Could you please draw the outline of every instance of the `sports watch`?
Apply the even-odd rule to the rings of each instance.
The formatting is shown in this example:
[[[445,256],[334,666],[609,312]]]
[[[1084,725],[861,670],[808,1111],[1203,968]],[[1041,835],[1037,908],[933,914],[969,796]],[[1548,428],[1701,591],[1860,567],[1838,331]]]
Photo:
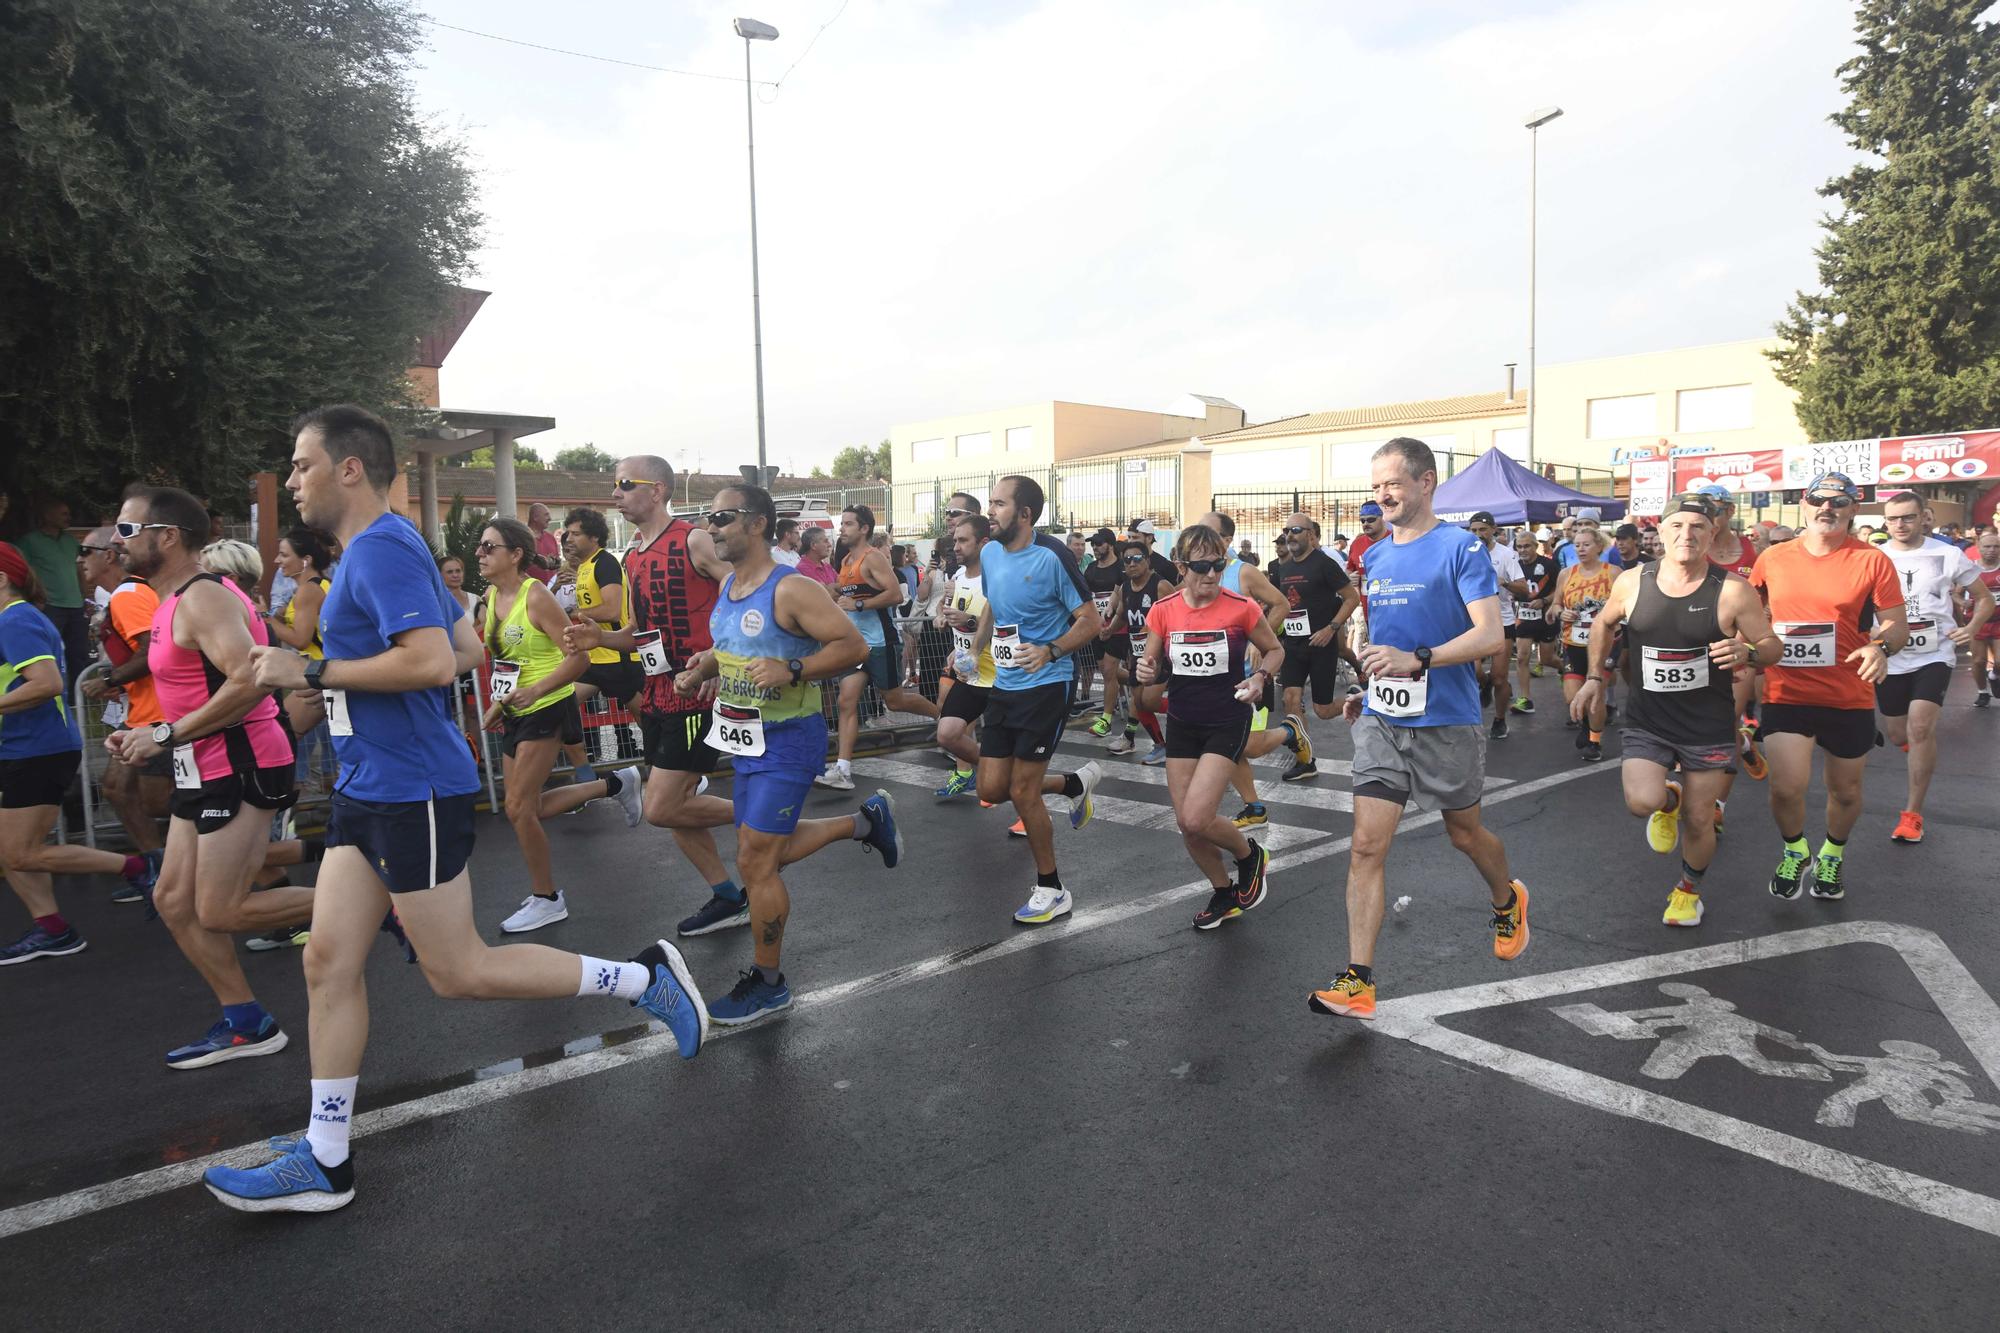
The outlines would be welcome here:
[[[327,659],[323,658],[308,659],[304,671],[305,687],[316,691],[322,689],[321,679],[327,664]]]
[[[173,742],[173,723],[166,721],[162,721],[153,725],[150,733],[153,743],[164,749],[170,746]]]
[[[1419,647],[1414,650],[1414,655],[1418,662],[1418,673],[1422,674],[1428,671],[1431,667],[1433,652],[1430,647]]]
[[[803,678],[804,664],[799,658],[788,659],[787,666],[791,674],[793,684],[800,683]]]

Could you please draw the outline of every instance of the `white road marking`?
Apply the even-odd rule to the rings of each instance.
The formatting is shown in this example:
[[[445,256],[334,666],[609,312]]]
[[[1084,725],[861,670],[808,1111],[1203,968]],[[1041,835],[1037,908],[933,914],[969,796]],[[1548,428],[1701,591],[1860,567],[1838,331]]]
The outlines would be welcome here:
[[[1212,892],[1203,879],[1124,902],[1081,910],[1056,926],[1017,931],[982,949],[954,951],[796,995],[793,1007],[809,1011],[888,991],[1111,926]],[[613,1047],[608,1047],[357,1115],[351,1127],[355,1139],[453,1114],[602,1072],[677,1053],[672,1035],[662,1031]],[[271,1159],[268,1147],[260,1141],[0,1211],[0,1240],[195,1184],[211,1165],[252,1166]],[[1572,769],[1511,787],[1485,801],[1491,806],[1599,773],[1616,771],[1615,764]],[[1348,849],[1352,839],[1341,837],[1272,858],[1272,873],[1336,856]],[[1404,833],[1441,822],[1435,812],[1412,815],[1400,824]],[[753,1026],[712,1030],[705,1045],[757,1029]]]
[[[2000,1009],[1936,934],[1919,928],[1880,922],[1847,922],[1548,974],[1386,1001],[1377,1012],[1376,1031],[1506,1075],[1570,1101],[1682,1132],[1911,1209],[2000,1237],[2000,1201],[1982,1195],[1445,1028],[1435,1020],[1444,1016],[1855,943],[1881,943],[1897,950],[1990,1078],[2000,1086]]]

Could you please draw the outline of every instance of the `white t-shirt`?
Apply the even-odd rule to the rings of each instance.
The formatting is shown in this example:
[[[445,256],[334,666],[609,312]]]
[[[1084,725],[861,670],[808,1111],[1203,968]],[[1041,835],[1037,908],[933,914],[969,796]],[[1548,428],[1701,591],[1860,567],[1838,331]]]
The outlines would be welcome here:
[[[796,568],[800,559],[799,553],[774,545],[771,549],[772,558],[776,563],[789,567]]]
[[[1928,641],[1921,649],[1914,642],[1888,661],[1889,674],[1906,674],[1933,663],[1956,664],[1956,648],[1946,635],[1956,625],[1952,601],[1955,592],[1978,582],[1978,565],[1965,559],[1962,550],[1945,542],[1932,540],[1914,550],[1899,550],[1893,541],[1880,547],[1895,567],[1905,595],[1906,615],[1913,626],[1912,635]]]
[[[1499,583],[1498,596],[1503,628],[1515,624],[1516,620],[1514,596],[1504,584],[1525,579],[1525,572],[1515,551],[1506,543],[1496,540],[1487,551]]]

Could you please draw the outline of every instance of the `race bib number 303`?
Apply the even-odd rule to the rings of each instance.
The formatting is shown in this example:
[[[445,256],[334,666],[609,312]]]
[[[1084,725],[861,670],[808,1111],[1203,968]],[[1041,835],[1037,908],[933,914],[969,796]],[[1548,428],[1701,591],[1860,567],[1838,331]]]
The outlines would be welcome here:
[[[1830,622],[1779,622],[1773,628],[1782,642],[1782,655],[1778,666],[1796,669],[1824,669],[1836,665],[1835,626]]]
[[[1197,630],[1193,631],[1175,631],[1170,634],[1169,652],[1172,674],[1179,678],[1221,676],[1227,672],[1230,657],[1227,632],[1216,630]]]

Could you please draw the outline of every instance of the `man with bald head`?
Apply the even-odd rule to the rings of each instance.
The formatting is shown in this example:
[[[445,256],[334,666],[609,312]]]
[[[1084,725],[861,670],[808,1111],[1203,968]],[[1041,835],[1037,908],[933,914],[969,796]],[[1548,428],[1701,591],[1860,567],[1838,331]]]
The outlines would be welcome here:
[[[1305,686],[1310,682],[1313,711],[1324,720],[1339,712],[1337,681],[1344,629],[1359,600],[1358,591],[1338,562],[1319,548],[1319,529],[1306,513],[1289,514],[1275,544],[1270,578],[1286,601],[1280,625],[1280,637],[1285,650],[1280,679],[1287,714],[1302,715]],[[1283,776],[1285,781],[1297,781],[1317,776],[1316,764],[1309,759],[1295,763]]]
[[[529,506],[526,524],[535,535],[536,549],[536,561],[525,569],[526,574],[547,585],[561,564],[561,547],[559,539],[549,530],[551,512],[546,504],[537,501]]]

